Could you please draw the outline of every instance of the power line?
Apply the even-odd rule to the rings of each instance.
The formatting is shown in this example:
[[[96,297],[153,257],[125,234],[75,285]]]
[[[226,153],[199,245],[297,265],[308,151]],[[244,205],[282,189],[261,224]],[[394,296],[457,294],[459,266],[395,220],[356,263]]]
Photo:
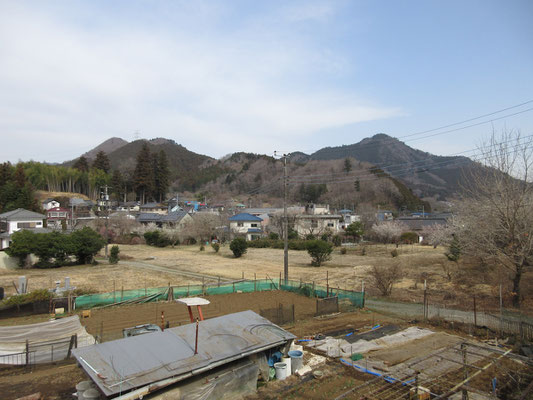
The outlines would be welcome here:
[[[488,113],[461,121],[422,131],[396,137],[390,137],[394,140],[398,140],[436,131],[459,125],[504,112],[521,107],[528,104],[533,103],[533,99],[525,102]],[[435,134],[404,141],[407,142],[433,137],[439,135],[453,132],[489,123],[528,112],[533,110],[533,108],[530,108],[514,113],[499,117],[462,127]],[[324,152],[333,151],[337,151],[330,147],[331,148],[301,150],[302,152],[311,154],[320,150]],[[375,147],[377,144],[362,144],[359,146],[366,146],[365,148]],[[340,145],[335,147],[341,147]]]

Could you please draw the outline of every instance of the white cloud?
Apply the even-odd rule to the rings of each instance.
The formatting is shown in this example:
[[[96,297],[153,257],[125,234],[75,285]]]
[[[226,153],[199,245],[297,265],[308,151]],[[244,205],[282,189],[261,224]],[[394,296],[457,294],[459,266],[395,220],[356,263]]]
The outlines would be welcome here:
[[[178,26],[149,27],[135,21],[123,21],[95,26],[71,23],[65,15],[60,18],[38,11],[37,7],[2,7],[6,13],[0,22],[0,130],[4,144],[0,152],[0,159],[43,159],[50,157],[38,151],[48,145],[51,137],[60,155],[51,162],[72,158],[82,153],[72,144],[88,149],[111,136],[120,136],[130,140],[133,131],[139,129],[144,137],[165,137],[173,139],[192,150],[214,156],[242,150],[269,153],[277,148],[300,148],[303,140],[312,140],[313,133],[364,121],[377,120],[401,115],[400,108],[379,106],[358,98],[353,89],[327,85],[328,77],[342,72],[346,61],[332,51],[314,46],[312,38],[292,32],[289,26],[279,26],[273,31],[266,26],[235,22],[235,26],[213,27],[221,11],[199,10],[199,25],[195,30],[190,20],[183,29]],[[331,6],[313,6],[288,13],[288,19],[315,20],[332,15]],[[33,148],[23,143],[31,137]],[[67,157],[62,154],[73,148]]]

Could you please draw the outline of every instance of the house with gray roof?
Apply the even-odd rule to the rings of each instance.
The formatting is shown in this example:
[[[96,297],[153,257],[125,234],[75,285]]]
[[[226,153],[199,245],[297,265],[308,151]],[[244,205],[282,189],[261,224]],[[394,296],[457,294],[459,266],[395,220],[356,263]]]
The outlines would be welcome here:
[[[176,211],[165,215],[153,212],[149,213],[145,213],[141,212],[137,219],[138,222],[144,224],[154,223],[159,227],[168,226],[176,228],[183,228],[189,221],[193,221],[191,215],[185,211]]]
[[[22,229],[41,229],[44,227],[43,222],[46,218],[46,216],[42,214],[20,208],[18,209],[0,214],[0,250],[7,248],[11,242],[11,236],[13,233]]]

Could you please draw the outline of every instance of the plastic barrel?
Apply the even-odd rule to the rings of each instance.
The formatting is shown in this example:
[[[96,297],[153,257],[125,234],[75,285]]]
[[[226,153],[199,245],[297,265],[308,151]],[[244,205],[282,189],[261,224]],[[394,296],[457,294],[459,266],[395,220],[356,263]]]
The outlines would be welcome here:
[[[91,388],[90,388],[83,393],[83,400],[96,400],[100,399],[100,394],[97,389]]]
[[[83,399],[83,396],[84,392],[92,388],[93,388],[93,383],[92,385],[91,381],[80,381],[76,386],[77,395],[78,399]]]
[[[287,376],[290,376],[292,373],[291,362],[291,358],[289,357],[282,357],[281,362],[286,364],[287,366]]]
[[[303,365],[303,352],[298,350],[293,350],[288,352],[288,354],[291,359],[292,370],[292,374],[296,373]]]
[[[287,364],[283,362],[277,362],[279,363],[275,363],[274,366],[276,373],[276,379],[281,380],[283,380],[287,378]]]

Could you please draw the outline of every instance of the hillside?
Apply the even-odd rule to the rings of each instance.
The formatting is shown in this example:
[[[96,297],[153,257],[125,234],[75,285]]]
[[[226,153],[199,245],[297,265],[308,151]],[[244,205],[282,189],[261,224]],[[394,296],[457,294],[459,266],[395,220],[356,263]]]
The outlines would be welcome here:
[[[92,161],[96,156],[98,152],[102,151],[107,154],[109,154],[118,149],[128,144],[128,142],[122,139],[117,137],[113,137],[105,141],[91,150],[82,155]]]
[[[453,197],[460,189],[463,173],[474,167],[476,163],[465,157],[446,157],[438,156],[412,148],[397,139],[384,134],[377,134],[370,138],[365,138],[360,143],[335,147],[327,147],[317,151],[309,157],[313,160],[336,160],[350,157],[376,165],[392,176],[399,179],[408,185],[418,196],[436,196],[442,199]]]

